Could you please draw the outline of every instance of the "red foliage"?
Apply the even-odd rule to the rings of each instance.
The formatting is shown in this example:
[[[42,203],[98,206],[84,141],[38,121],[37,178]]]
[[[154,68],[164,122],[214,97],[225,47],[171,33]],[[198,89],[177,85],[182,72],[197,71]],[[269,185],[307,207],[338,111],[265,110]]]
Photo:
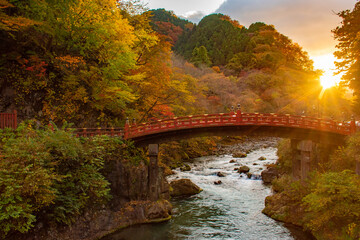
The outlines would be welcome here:
[[[168,36],[169,40],[171,44],[175,44],[179,37],[183,32],[183,29],[180,27],[173,24],[169,22],[165,22],[157,21],[155,23],[158,29],[158,32],[164,35]]]
[[[170,106],[166,105],[159,105],[155,106],[153,110],[154,110],[154,111],[159,117],[160,118],[167,118],[174,117],[174,113],[172,112],[172,108]]]
[[[23,58],[18,60],[21,65],[22,63],[21,67],[27,71],[32,72],[33,72],[34,75],[38,77],[45,77],[46,75],[46,70],[48,69],[44,68],[49,65],[44,62],[46,61],[42,61],[38,56],[34,55],[29,58],[30,59]]]

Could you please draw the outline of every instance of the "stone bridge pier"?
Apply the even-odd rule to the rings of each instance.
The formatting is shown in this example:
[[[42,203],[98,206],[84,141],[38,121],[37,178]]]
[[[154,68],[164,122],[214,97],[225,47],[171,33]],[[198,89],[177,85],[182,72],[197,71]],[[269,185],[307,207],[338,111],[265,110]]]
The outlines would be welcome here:
[[[157,200],[159,195],[158,190],[159,179],[158,175],[159,175],[158,161],[159,145],[157,144],[149,144],[148,148],[149,150],[149,156],[150,160],[149,165],[149,171],[148,175],[149,179],[148,184],[149,182],[149,196],[151,201],[155,201]]]
[[[304,180],[307,178],[310,171],[314,170],[313,168],[317,166],[318,160],[315,151],[316,147],[316,143],[310,140],[301,140],[291,139],[292,159],[292,170],[293,178],[299,180]],[[356,174],[360,176],[360,157],[356,161],[356,168],[354,169]],[[327,149],[330,151],[327,153],[330,153],[331,149]]]
[[[315,158],[313,148],[314,150],[315,143],[314,143],[310,140],[298,140],[292,139],[291,142],[292,156],[293,154],[292,165],[292,171],[294,179],[298,179],[305,180],[308,176],[308,175],[311,170],[311,161]]]

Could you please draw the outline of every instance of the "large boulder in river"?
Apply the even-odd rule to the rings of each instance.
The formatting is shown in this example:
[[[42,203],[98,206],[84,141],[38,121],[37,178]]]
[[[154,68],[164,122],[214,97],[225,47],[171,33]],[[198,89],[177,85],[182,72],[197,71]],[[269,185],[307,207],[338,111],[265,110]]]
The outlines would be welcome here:
[[[214,181],[215,186],[216,185],[218,185],[222,184],[222,181],[221,180],[217,180],[219,181]]]
[[[264,183],[270,183],[276,178],[279,176],[279,170],[278,172],[277,168],[273,167],[270,167],[265,170],[261,172],[261,176]]]
[[[185,165],[179,169],[182,171],[191,171],[191,167],[187,164],[183,164]]]
[[[243,158],[247,157],[247,154],[243,152],[235,152],[235,154],[234,152],[232,156],[235,158]]]
[[[170,195],[173,196],[188,196],[197,194],[201,192],[203,190],[195,184],[189,179],[181,179],[179,180],[175,180],[170,183]]]
[[[251,169],[247,166],[242,166],[238,169],[238,173],[248,173],[250,170]]]
[[[217,172],[217,176],[220,177],[225,177],[227,175],[225,173],[221,172]]]

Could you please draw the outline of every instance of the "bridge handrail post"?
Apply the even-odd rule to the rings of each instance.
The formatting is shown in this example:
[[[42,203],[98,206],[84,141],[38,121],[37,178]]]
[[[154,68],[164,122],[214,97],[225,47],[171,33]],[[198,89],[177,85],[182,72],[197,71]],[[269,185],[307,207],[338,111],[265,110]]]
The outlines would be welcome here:
[[[129,126],[130,128],[129,124],[129,120],[127,117],[126,120],[124,128],[124,138],[126,141],[129,137]]]
[[[13,112],[13,128],[16,129],[17,127],[17,112],[15,109]]]
[[[350,134],[352,134],[356,132],[356,123],[354,117],[352,116],[350,124]]]
[[[290,126],[290,115],[289,114],[285,114],[285,116],[286,120],[285,118],[286,124],[288,126]]]
[[[204,119],[204,124],[206,125],[208,123],[208,119],[207,116],[209,115],[205,114],[203,115]]]
[[[110,134],[113,138],[114,134],[114,127],[111,127],[110,132]]]
[[[237,123],[241,123],[242,121],[242,113],[240,107],[238,107],[238,109],[236,113],[236,121]]]

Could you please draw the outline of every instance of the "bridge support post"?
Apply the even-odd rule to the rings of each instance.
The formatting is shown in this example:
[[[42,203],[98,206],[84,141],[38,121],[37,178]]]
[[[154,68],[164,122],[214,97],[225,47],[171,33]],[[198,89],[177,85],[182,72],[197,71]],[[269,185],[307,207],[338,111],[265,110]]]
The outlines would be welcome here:
[[[149,185],[149,197],[151,201],[156,201],[158,198],[158,181],[159,175],[158,162],[158,144],[149,144],[148,148],[149,150],[149,156],[150,160],[149,165],[148,181]]]
[[[300,140],[302,141],[292,139],[291,142],[291,146],[293,154],[292,170],[294,179],[298,179],[305,180],[308,176],[309,171],[310,173],[311,168],[310,164],[313,157],[313,142],[310,140]]]

